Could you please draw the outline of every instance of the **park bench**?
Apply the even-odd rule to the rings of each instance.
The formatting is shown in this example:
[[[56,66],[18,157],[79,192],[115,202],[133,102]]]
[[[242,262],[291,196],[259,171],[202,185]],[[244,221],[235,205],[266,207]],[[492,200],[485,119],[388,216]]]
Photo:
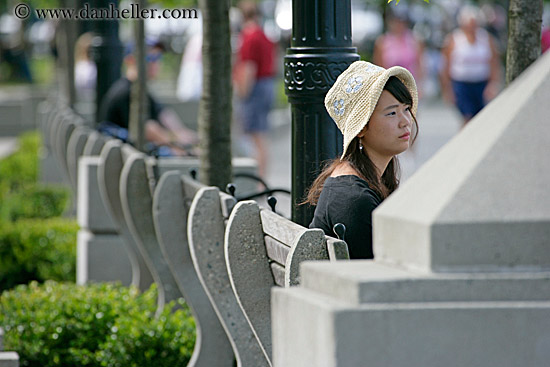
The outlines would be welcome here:
[[[271,288],[275,286],[286,287],[297,285],[300,281],[299,264],[307,260],[337,260],[350,259],[345,241],[326,236],[321,229],[307,229],[275,213],[273,209],[261,208],[255,201],[241,201],[235,207],[230,215],[225,234],[224,248],[230,282],[240,305],[252,329],[261,348],[271,364]],[[342,239],[344,233],[337,230]]]
[[[183,174],[189,174],[190,170],[198,167],[199,162],[197,158],[182,157],[178,158],[154,158],[137,151],[132,147],[119,141],[109,141],[102,150],[99,177],[102,198],[118,225],[124,238],[130,246],[130,251],[141,257],[133,262],[133,271],[142,274],[148,270],[159,287],[159,311],[164,306],[164,299],[172,300],[181,296],[178,286],[162,252],[155,230],[152,215],[152,196],[159,177],[165,172],[172,170],[176,170]],[[255,163],[249,160],[234,159],[235,170],[249,172],[255,170]],[[146,285],[140,279],[140,288]]]
[[[190,210],[192,200],[205,190],[218,190],[203,185],[189,176],[173,170],[162,175],[154,192],[153,205],[153,214],[157,236],[163,252],[185,299],[192,309],[197,324],[197,339],[193,356],[194,366],[233,366],[234,356],[238,360],[226,333],[219,317],[220,311],[215,309],[215,304],[210,301],[211,295],[198,275],[194,265],[189,244],[191,223]],[[223,261],[223,217],[220,209],[220,196],[216,196],[215,201],[210,203],[219,209],[205,220],[209,224],[208,238],[218,240],[218,246],[210,246],[211,251],[222,250],[221,257]],[[226,194],[222,199],[225,213],[229,212],[236,201]],[[231,312],[231,309],[223,308],[224,313]],[[212,269],[213,274],[217,274],[216,269]],[[221,221],[221,232],[219,227]]]

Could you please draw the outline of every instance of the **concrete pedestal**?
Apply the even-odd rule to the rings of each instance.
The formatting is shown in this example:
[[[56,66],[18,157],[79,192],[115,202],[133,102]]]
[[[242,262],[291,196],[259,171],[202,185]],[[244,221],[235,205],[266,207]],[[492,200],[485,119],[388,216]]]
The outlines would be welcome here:
[[[361,366],[394,367],[447,367],[480,366],[487,367],[548,366],[550,353],[550,273],[438,274],[427,274],[397,269],[370,261],[353,261],[333,263],[308,263],[302,267],[302,285],[288,290],[274,289],[272,306],[273,350],[274,366],[356,367]]]
[[[131,263],[122,239],[119,235],[111,216],[104,206],[98,187],[98,167],[100,160],[99,156],[86,156],[80,158],[79,163],[77,219],[80,227],[77,238],[77,284],[83,284],[90,282],[119,281],[124,285],[130,285],[132,280],[132,270]]]
[[[14,352],[0,352],[0,367],[19,367],[19,357],[18,353]]]
[[[132,279],[132,271],[131,264],[122,239],[118,234],[94,234],[86,230],[82,229],[77,233],[77,284],[85,284],[89,282],[100,282],[118,281],[126,286],[130,286]]]

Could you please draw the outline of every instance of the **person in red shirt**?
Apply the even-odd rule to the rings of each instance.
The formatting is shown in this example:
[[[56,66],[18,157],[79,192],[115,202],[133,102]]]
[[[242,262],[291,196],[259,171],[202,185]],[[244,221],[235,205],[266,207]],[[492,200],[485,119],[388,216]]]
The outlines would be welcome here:
[[[543,28],[541,34],[541,53],[543,53],[550,49],[550,26]]]
[[[235,92],[241,103],[241,111],[244,133],[250,136],[254,144],[258,163],[258,172],[260,177],[264,177],[266,172],[267,158],[265,135],[269,128],[267,117],[272,105],[274,94],[274,76],[275,72],[274,65],[275,48],[273,43],[267,38],[259,24],[259,13],[255,3],[250,1],[243,1],[239,4],[243,17],[243,24],[240,36],[240,46],[234,71],[234,80]]]

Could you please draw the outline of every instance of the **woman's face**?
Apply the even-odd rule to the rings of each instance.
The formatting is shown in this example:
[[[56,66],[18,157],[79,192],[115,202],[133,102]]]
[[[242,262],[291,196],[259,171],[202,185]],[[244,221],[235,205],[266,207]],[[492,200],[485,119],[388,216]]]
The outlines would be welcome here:
[[[401,103],[388,91],[384,90],[381,95],[367,126],[358,134],[358,136],[371,159],[376,156],[382,158],[390,158],[405,151],[409,146],[411,135],[411,129],[413,120],[411,112],[411,106]]]

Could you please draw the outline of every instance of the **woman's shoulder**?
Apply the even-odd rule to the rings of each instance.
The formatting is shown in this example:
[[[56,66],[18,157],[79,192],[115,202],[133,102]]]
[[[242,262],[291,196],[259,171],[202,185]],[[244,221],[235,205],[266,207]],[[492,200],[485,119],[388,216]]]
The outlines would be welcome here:
[[[337,192],[337,195],[341,197],[348,197],[356,201],[358,205],[362,205],[366,202],[379,204],[381,201],[375,191],[371,189],[368,183],[364,180],[356,175],[350,174],[342,175],[326,178],[325,187],[330,188],[333,193]]]

